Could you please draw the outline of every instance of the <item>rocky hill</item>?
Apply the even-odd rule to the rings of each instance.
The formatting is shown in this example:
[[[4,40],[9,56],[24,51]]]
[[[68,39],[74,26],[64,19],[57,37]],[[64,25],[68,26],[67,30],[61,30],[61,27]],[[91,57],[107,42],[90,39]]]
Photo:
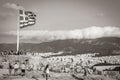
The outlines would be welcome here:
[[[73,39],[61,40],[57,40],[49,42],[37,43],[39,44],[31,43],[22,43],[20,44],[20,48],[21,50],[25,50],[33,52],[56,52],[63,51],[64,53],[64,55],[73,55],[78,54],[93,53],[100,53],[102,55],[109,55],[120,54],[120,38],[112,37],[103,37],[105,38],[89,39]],[[16,48],[16,44],[0,44],[0,51],[2,51],[15,50]]]

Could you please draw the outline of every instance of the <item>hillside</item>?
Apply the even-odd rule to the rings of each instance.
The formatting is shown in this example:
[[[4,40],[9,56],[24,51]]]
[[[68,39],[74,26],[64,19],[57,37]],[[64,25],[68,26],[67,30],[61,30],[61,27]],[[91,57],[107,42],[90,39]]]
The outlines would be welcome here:
[[[20,44],[20,48],[21,50],[25,50],[33,52],[57,52],[62,51],[66,52],[63,54],[66,55],[70,54],[70,55],[90,53],[100,53],[102,55],[107,55],[120,54],[120,38],[112,37],[103,37],[105,38],[91,39],[79,39],[81,40],[76,39],[60,40],[53,41],[49,42],[39,43],[40,44],[28,43],[22,43]],[[13,50],[17,49],[16,48],[16,44],[0,44],[0,51]]]

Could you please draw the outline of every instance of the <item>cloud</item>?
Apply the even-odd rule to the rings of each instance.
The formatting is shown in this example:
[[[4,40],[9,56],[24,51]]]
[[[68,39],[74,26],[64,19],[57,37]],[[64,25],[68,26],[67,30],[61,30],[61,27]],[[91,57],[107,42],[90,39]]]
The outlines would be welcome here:
[[[20,38],[22,42],[33,42],[38,43],[46,41],[58,40],[71,39],[84,39],[82,38],[89,39],[93,39],[103,37],[120,37],[120,28],[107,26],[108,27],[100,27],[92,26],[94,27],[90,27],[81,29],[70,30],[66,30],[62,31],[64,30],[52,31],[46,31],[48,30],[43,31],[39,30],[35,31],[31,30],[27,31],[21,31],[20,34]],[[14,31],[9,32],[5,33],[8,35],[12,35],[16,36],[16,32]]]
[[[3,7],[12,9],[16,10],[21,9],[25,9],[23,7],[13,3],[7,3],[3,5]]]

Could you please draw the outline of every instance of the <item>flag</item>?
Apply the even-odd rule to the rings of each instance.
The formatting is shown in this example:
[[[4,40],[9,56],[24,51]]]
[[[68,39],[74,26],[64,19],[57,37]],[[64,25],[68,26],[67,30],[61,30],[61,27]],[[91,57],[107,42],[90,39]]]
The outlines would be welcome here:
[[[36,23],[36,16],[33,12],[29,11],[19,10],[19,22],[20,20],[19,25],[20,23],[20,28],[22,28],[33,25]]]

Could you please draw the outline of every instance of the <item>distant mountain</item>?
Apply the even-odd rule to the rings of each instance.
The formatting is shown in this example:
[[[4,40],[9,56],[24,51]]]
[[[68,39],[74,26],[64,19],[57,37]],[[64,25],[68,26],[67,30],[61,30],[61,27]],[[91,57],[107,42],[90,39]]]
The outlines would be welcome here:
[[[89,39],[73,39],[61,40],[57,40],[49,42],[45,42],[37,44],[33,43],[22,43],[20,44],[20,48],[21,50],[25,50],[33,52],[56,52],[63,51],[64,53],[64,55],[73,55],[78,54],[93,53],[100,53],[102,55],[109,55],[120,54],[120,38],[112,37],[103,37],[105,38]],[[16,44],[0,44],[0,51],[15,50],[16,50]]]

